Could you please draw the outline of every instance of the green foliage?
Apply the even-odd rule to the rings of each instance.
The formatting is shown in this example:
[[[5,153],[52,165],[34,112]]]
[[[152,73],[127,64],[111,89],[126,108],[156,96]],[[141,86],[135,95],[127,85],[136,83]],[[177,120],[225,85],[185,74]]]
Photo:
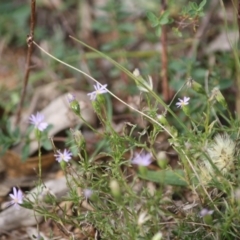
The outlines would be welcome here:
[[[25,4],[23,4],[15,2],[5,1],[5,0],[1,2],[0,15],[0,27],[1,25],[0,32],[1,36],[4,36],[6,41],[9,42],[15,41],[16,45],[21,45],[26,42],[25,41],[27,33],[27,31],[25,32],[21,30],[25,29],[28,30],[28,25],[29,23],[27,22],[29,15],[29,7]]]
[[[133,34],[135,30],[134,25],[130,22],[126,20],[131,17],[131,12],[130,12],[126,9],[124,4],[120,1],[120,2],[113,0],[108,0],[105,5],[99,8],[101,11],[105,12],[105,16],[104,17],[100,17],[95,20],[92,25],[93,30],[94,30],[100,33],[106,33],[115,32],[115,35],[119,36],[117,38],[107,42],[102,45],[101,48],[102,51],[110,51],[120,49],[124,46],[125,47],[136,42],[137,38]]]
[[[181,186],[186,186],[188,185],[186,181],[184,179],[184,172],[181,170],[175,170],[177,171],[171,170],[163,170],[161,171],[147,171],[147,173],[145,174],[140,174],[139,176],[144,179],[154,182],[166,185]]]
[[[240,165],[239,156],[239,119],[233,115],[230,107],[232,102],[223,95],[233,83],[235,63],[231,54],[219,54],[216,64],[209,65],[209,55],[197,60],[197,55],[189,58],[185,54],[186,46],[181,41],[179,48],[169,46],[169,63],[168,67],[172,90],[176,92],[170,103],[165,103],[156,88],[156,82],[152,84],[148,75],[159,76],[160,60],[159,53],[150,55],[144,60],[139,60],[139,77],[131,71],[136,64],[131,62],[132,52],[122,53],[116,52],[138,41],[134,24],[128,21],[131,14],[121,1],[110,0],[100,9],[107,14],[93,22],[92,29],[100,34],[113,32],[119,36],[112,41],[106,41],[100,45],[101,52],[76,39],[70,38],[83,45],[85,50],[95,51],[80,57],[88,60],[91,76],[80,70],[76,70],[94,81],[93,75],[106,77],[102,73],[102,69],[96,67],[95,58],[102,58],[109,61],[113,66],[106,75],[111,79],[121,73],[131,82],[126,86],[122,83],[119,93],[127,89],[132,95],[137,95],[141,101],[136,106],[120,99],[108,86],[109,94],[98,95],[92,106],[98,118],[101,129],[91,125],[83,119],[79,108],[70,104],[69,108],[84,122],[86,128],[90,129],[94,135],[91,140],[95,144],[90,151],[87,142],[79,126],[67,133],[67,146],[76,158],[68,163],[63,160],[60,164],[65,174],[69,191],[66,196],[58,199],[49,192],[43,200],[38,200],[42,193],[40,188],[39,195],[34,196],[35,202],[26,199],[22,207],[30,209],[64,227],[70,225],[84,233],[84,224],[93,226],[102,239],[145,239],[154,240],[157,233],[163,234],[162,239],[234,239],[238,237],[240,229],[240,219],[239,180]],[[73,55],[75,50],[64,43],[65,35],[56,27],[53,36],[48,39],[53,54],[58,62],[48,62],[53,71],[60,76],[59,63],[67,65],[61,60],[69,58],[73,62],[79,62],[80,58]],[[204,0],[199,3],[184,1],[185,5],[181,5],[180,17],[184,16],[195,25],[199,18],[203,16],[208,1]],[[146,10],[147,19],[159,36],[164,25],[176,24],[176,16],[172,17],[170,8],[159,16],[154,14],[152,9]],[[0,139],[1,151],[5,151],[22,140],[18,129],[12,130],[8,121],[5,128],[0,131]],[[132,111],[126,111],[132,118],[122,122],[120,131],[116,126],[113,114],[115,112],[113,98],[118,100]],[[46,130],[39,138],[29,139],[30,127],[25,135],[26,144],[23,149],[23,158],[28,156],[29,142],[38,140],[40,146],[50,151],[51,147]],[[137,153],[149,153],[152,161],[150,166],[134,164],[133,160]],[[149,32],[145,32],[147,41],[154,43],[160,39]],[[215,211],[206,217],[199,214],[204,208]],[[177,36],[186,37],[178,26],[173,28]],[[20,16],[25,19],[24,10],[14,16],[17,20]],[[170,6],[177,5],[177,1],[171,1]],[[14,104],[8,103],[8,112]],[[84,190],[90,190],[91,194],[87,195]],[[48,74],[48,68],[41,78]],[[64,206],[59,206],[59,202],[64,202]],[[161,165],[162,158],[167,161]],[[160,156],[164,151],[164,159]],[[180,103],[177,109],[176,102]],[[39,157],[39,170],[41,161]],[[70,201],[71,207],[67,209]],[[188,100],[184,101],[184,95]]]
[[[154,13],[150,12],[147,13],[147,15],[148,19],[151,24],[152,27],[155,28],[156,28],[156,35],[159,36],[161,35],[162,30],[162,26],[168,24],[169,24],[174,21],[169,17],[169,11],[167,11],[163,12],[160,16],[161,17],[157,17]]]
[[[187,5],[183,7],[182,14],[186,16],[189,16],[191,18],[203,17],[204,15],[204,11],[203,11],[205,4],[206,6],[207,0],[203,0],[198,4],[195,2],[193,2],[189,1]]]
[[[12,129],[10,121],[6,121],[5,123],[6,125],[5,129],[1,128],[0,129],[0,152],[1,156],[3,154],[9,149],[13,146],[19,143],[21,139],[21,136],[19,128],[15,128],[13,131]],[[3,125],[3,123],[0,124]]]

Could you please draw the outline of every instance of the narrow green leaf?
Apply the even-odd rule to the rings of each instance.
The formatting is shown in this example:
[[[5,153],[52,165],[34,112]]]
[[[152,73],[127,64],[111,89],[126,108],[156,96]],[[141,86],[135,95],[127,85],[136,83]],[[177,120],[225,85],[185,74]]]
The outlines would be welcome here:
[[[159,20],[159,24],[164,25],[169,23],[169,12],[167,11],[165,11],[161,16]]]
[[[206,3],[206,0],[203,0],[199,5],[199,9],[202,10]]]
[[[156,27],[159,23],[158,17],[156,16],[154,16],[156,15],[151,12],[148,12],[147,15],[148,18],[152,26],[152,27]]]
[[[160,183],[166,185],[185,186],[187,186],[188,185],[186,181],[184,179],[184,174],[183,170],[168,170],[154,171],[150,171],[150,170],[145,173],[147,174],[139,174],[139,177],[143,179],[158,183]]]

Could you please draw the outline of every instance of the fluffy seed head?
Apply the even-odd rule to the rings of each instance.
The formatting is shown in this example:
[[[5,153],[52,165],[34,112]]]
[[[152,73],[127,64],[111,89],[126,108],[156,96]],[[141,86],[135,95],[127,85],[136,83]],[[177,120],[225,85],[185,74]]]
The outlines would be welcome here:
[[[225,174],[231,170],[234,166],[234,162],[235,144],[228,134],[217,134],[214,139],[214,141],[207,149],[207,153],[209,156],[213,164],[224,174]]]

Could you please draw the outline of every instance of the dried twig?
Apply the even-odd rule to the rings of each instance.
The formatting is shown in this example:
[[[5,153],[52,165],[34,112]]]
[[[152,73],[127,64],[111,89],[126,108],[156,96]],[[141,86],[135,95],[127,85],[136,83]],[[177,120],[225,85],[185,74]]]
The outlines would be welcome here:
[[[22,107],[24,102],[26,91],[27,86],[29,78],[30,70],[31,58],[33,50],[33,45],[32,43],[34,39],[34,35],[35,19],[36,15],[35,10],[36,2],[35,0],[31,0],[31,18],[30,29],[30,33],[27,37],[28,50],[27,54],[26,67],[23,85],[21,96],[17,111],[16,116],[16,125],[19,124],[19,123],[21,119],[21,115]]]
[[[236,85],[237,89],[236,94],[236,110],[238,117],[240,114],[240,69],[239,62],[238,51],[236,50],[235,54],[236,70]],[[237,13],[237,21],[239,34],[238,39],[238,48],[240,45],[240,0],[238,0]]]
[[[161,58],[162,66],[161,71],[162,87],[163,99],[168,102],[171,96],[169,88],[168,79],[168,70],[167,72],[168,64],[167,45],[167,35],[166,26],[164,25],[162,26],[161,39],[161,43],[162,47]],[[162,8],[162,12],[166,11],[167,7],[167,5],[166,0],[162,0],[161,2]]]
[[[238,6],[237,19],[238,24],[239,38],[239,46],[240,44],[240,0],[238,2]]]

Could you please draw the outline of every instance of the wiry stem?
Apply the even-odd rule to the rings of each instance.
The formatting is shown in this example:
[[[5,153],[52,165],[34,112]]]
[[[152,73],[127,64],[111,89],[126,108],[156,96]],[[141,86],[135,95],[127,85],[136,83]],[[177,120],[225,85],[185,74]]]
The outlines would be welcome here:
[[[27,54],[26,66],[23,85],[21,96],[18,107],[16,115],[16,125],[19,124],[19,123],[21,119],[21,114],[22,108],[24,101],[26,93],[27,86],[29,78],[30,71],[31,67],[30,66],[31,62],[31,58],[33,50],[33,45],[32,43],[34,39],[34,35],[35,19],[35,10],[36,2],[37,1],[33,0],[31,2],[31,20],[30,29],[30,33],[27,38],[28,49]]]

